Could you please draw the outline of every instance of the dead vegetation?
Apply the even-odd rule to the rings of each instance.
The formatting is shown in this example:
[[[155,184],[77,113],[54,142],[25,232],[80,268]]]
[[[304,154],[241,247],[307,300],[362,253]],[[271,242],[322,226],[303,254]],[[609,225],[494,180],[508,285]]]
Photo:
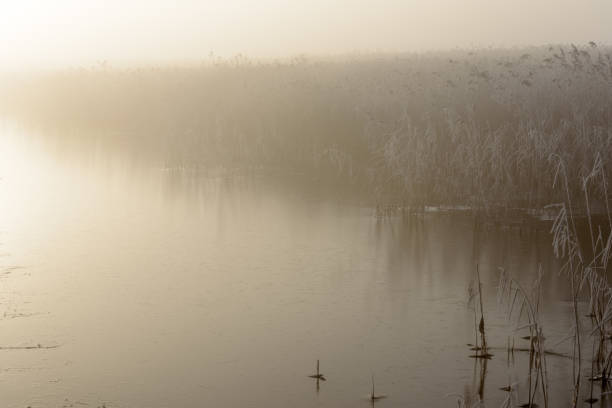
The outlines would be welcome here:
[[[197,67],[175,67],[124,70],[101,67],[6,78],[1,82],[0,115],[25,125],[57,130],[58,137],[116,147],[170,168],[240,168],[247,171],[266,169],[285,175],[306,174],[299,182],[320,182],[324,180],[357,186],[382,204],[395,203],[420,208],[426,205],[467,205],[486,209],[503,207],[540,208],[549,202],[559,202],[565,194],[553,188],[556,161],[562,160],[569,175],[567,188],[574,197],[581,193],[596,156],[612,157],[612,50],[588,43],[583,46],[558,46],[503,50],[461,50],[436,53],[358,56],[323,60],[299,58],[280,62],[257,63],[242,57],[227,61],[210,60]],[[603,203],[599,199],[588,202],[592,212],[604,212]]]

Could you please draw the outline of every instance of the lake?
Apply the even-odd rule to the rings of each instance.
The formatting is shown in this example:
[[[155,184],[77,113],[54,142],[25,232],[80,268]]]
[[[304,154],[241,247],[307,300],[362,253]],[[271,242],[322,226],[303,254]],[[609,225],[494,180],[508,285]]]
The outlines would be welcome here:
[[[57,143],[5,126],[0,133],[0,314],[0,400],[4,407],[232,407],[366,407],[374,376],[376,392],[388,396],[374,403],[379,407],[456,407],[458,395],[468,400],[480,393],[487,407],[499,407],[510,394],[498,389],[513,383],[518,403],[527,402],[528,353],[515,352],[510,360],[505,349],[512,334],[517,347],[528,347],[525,330],[514,332],[515,325],[495,297],[500,267],[504,267],[528,287],[541,266],[546,279],[543,288],[543,316],[546,346],[563,354],[571,350],[569,342],[558,343],[570,330],[572,324],[566,279],[556,276],[561,262],[553,258],[549,224],[532,220],[517,224],[476,223],[469,212],[432,211],[416,216],[397,213],[378,218],[372,206],[331,194],[318,194],[271,182],[262,176],[230,177],[147,164],[119,151]],[[489,344],[495,357],[487,361],[472,359],[467,343],[474,343],[474,313],[468,304],[468,287],[478,265],[481,275]],[[550,406],[570,406],[572,360],[552,355],[547,357]],[[307,376],[315,373],[317,359],[327,380],[319,382]],[[585,375],[591,371],[588,358],[583,364]]]

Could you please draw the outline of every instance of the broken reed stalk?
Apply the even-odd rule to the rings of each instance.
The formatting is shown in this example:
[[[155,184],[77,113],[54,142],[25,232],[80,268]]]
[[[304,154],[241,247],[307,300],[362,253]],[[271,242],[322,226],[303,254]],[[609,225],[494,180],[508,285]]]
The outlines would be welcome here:
[[[487,355],[487,346],[485,332],[485,327],[483,307],[482,294],[482,286],[480,278],[479,270],[479,266],[477,262],[476,269],[477,274],[478,290],[480,307],[481,317],[479,325],[479,330],[481,337],[481,341],[482,351],[484,355]]]
[[[322,373],[320,373],[319,365],[319,361],[317,358],[316,370],[316,374],[310,375],[308,376],[311,378],[317,379],[317,381],[319,380],[326,381],[326,379]]]
[[[474,300],[475,296],[476,296],[474,287],[475,281],[474,279],[471,279],[468,289],[468,307],[471,303],[473,305],[474,323],[474,345],[467,344],[472,347],[470,348],[475,351],[479,350],[478,329],[477,309]]]
[[[372,382],[372,386],[371,399],[374,400],[375,398],[375,390],[374,375],[372,374],[371,378]]]
[[[476,273],[472,281],[468,290],[469,297],[468,302],[473,304],[474,310],[474,321],[475,343],[473,346],[468,344],[476,353],[469,357],[489,359],[493,356],[488,351],[488,347],[486,339],[486,335],[482,294],[482,283],[480,279],[479,267],[477,262],[476,267]],[[473,300],[478,294],[478,304]],[[480,311],[480,322],[478,323],[478,311]],[[480,336],[480,345],[479,347],[478,340]],[[472,288],[476,286],[477,289]]]
[[[372,390],[370,395],[370,399],[373,406],[375,401],[386,398],[386,396],[384,395],[377,395],[375,392],[375,386],[374,375],[373,372],[371,376],[372,386]]]

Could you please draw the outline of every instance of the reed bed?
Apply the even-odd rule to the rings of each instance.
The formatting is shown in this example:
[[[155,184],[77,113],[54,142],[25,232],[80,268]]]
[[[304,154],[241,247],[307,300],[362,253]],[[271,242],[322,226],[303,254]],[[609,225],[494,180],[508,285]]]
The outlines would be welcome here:
[[[457,50],[433,53],[385,55],[374,54],[322,59],[297,58],[281,61],[255,62],[240,56],[230,60],[208,59],[198,66],[131,69],[115,69],[104,66],[33,74],[5,75],[0,82],[0,115],[25,125],[56,131],[61,137],[105,144],[151,158],[166,167],[268,169],[284,174],[307,174],[306,180],[329,180],[341,184],[356,186],[380,202],[419,207],[427,205],[465,205],[482,208],[538,208],[561,199],[563,194],[552,187],[555,175],[556,157],[565,163],[567,173],[573,175],[567,186],[573,196],[583,191],[581,178],[587,177],[596,158],[612,157],[612,49],[592,43],[581,46],[568,45],[514,49]],[[601,200],[589,203],[592,211],[603,211]]]
[[[577,197],[572,194],[571,183],[572,178],[563,159],[555,154],[550,158],[555,164],[555,174],[552,186],[560,191],[562,198],[560,202],[547,206],[556,210],[556,216],[551,224],[552,245],[554,253],[562,262],[557,278],[567,280],[571,307],[572,325],[570,332],[558,344],[569,342],[571,351],[568,356],[572,362],[572,397],[567,406],[576,407],[585,402],[592,405],[609,393],[612,363],[612,288],[609,282],[612,245],[612,215],[609,201],[606,170],[601,155],[596,154],[592,167],[580,179],[582,194]],[[542,300],[541,290],[542,274],[541,269],[528,291],[508,271],[501,269],[498,291],[498,299],[508,307],[508,315],[516,318],[516,330],[529,330],[530,348],[518,351],[529,351],[528,400],[522,406],[533,407],[537,396],[545,407],[549,406],[546,355],[563,356],[545,349],[544,323],[540,312]],[[585,214],[582,225],[578,225],[578,220],[575,214],[576,201],[580,201]],[[606,209],[597,218],[591,211],[592,204],[596,200]],[[509,342],[508,353],[513,353],[516,349]],[[589,381],[585,384],[586,370]],[[598,382],[598,392],[594,387]],[[586,354],[590,348],[590,356]]]

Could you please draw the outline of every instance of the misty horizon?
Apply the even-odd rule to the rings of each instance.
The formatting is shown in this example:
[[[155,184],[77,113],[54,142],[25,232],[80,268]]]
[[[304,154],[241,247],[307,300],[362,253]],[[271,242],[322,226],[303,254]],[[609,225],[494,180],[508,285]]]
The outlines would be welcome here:
[[[612,38],[612,29],[607,16],[612,15],[612,4],[602,0],[582,2],[545,0],[536,3],[523,0],[510,3],[473,0],[462,2],[439,0],[430,2],[390,1],[375,4],[368,1],[354,1],[291,3],[273,0],[264,0],[256,3],[244,0],[198,2],[187,0],[178,3],[167,0],[121,2],[116,0],[80,2],[75,0],[45,1],[4,1],[0,6],[0,69],[10,71],[66,68],[98,65],[103,62],[118,67],[201,63],[213,56],[228,59],[240,54],[254,60],[272,60],[300,55],[315,56],[330,56],[360,53],[394,53],[440,51],[457,49],[506,48],[549,45],[587,44],[590,40],[606,46]]]

